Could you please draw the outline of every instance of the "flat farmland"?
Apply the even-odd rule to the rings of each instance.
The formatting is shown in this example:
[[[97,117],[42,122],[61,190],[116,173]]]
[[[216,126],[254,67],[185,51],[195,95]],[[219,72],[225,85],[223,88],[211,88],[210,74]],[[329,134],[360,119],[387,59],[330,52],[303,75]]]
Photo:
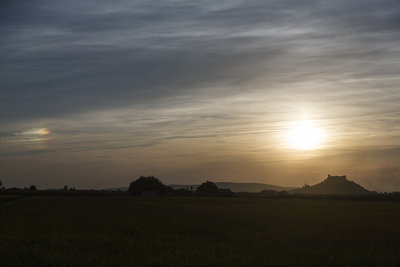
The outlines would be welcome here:
[[[127,197],[27,196],[0,199],[0,266],[209,266],[265,266],[269,265],[324,266],[398,266],[400,262],[400,202],[389,201],[327,199],[267,198],[144,198]]]

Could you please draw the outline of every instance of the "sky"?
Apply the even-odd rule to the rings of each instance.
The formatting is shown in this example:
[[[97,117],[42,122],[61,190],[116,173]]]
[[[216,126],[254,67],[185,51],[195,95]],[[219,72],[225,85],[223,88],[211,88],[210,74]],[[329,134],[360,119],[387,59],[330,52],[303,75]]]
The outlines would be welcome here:
[[[205,1],[99,0],[37,1],[3,0],[0,5],[0,177],[6,187],[35,185],[39,188],[59,188],[65,185],[81,188],[105,188],[125,186],[141,175],[155,175],[165,183],[195,184],[206,181],[259,182],[284,186],[296,186],[318,183],[328,175],[343,175],[371,190],[400,192],[400,2],[393,0],[368,1],[309,0],[255,0]],[[296,146],[295,142],[313,142],[309,147]]]

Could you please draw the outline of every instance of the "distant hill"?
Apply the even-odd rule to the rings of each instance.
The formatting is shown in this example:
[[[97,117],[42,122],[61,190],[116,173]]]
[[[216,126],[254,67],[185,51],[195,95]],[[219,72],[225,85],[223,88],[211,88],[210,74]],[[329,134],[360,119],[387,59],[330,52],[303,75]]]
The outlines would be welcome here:
[[[264,190],[285,191],[287,191],[295,189],[295,187],[285,187],[267,184],[259,183],[244,183],[222,182],[217,182],[214,184],[216,184],[218,188],[225,188],[229,189],[233,192],[260,192]],[[181,188],[185,189],[189,188],[190,189],[192,187],[194,191],[199,185],[186,185],[173,184],[171,185],[167,185],[175,189],[181,189]]]
[[[288,193],[303,194],[310,194],[331,195],[359,195],[372,194],[372,192],[364,188],[358,184],[352,181],[347,180],[345,176],[334,176],[328,175],[328,177],[322,182],[312,186],[305,185],[304,187],[298,189],[292,190]]]

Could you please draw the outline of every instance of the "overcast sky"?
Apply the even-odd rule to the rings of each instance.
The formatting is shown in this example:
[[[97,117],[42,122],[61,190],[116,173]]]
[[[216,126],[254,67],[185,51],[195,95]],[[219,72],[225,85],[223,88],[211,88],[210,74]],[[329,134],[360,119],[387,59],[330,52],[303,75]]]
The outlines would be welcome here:
[[[166,183],[198,183],[207,180],[241,182],[261,182],[279,185],[296,186],[317,183],[329,174],[343,174],[371,190],[386,191],[400,190],[400,1],[332,1],[250,1],[187,1],[75,0],[63,1],[41,0],[32,1],[4,0],[0,5],[0,177],[7,187],[36,185],[40,188],[52,188],[67,185],[82,188],[99,188],[125,186],[140,175],[156,175]],[[325,140],[315,149],[304,151],[289,148],[284,136],[293,124],[303,120],[310,121],[325,131]]]

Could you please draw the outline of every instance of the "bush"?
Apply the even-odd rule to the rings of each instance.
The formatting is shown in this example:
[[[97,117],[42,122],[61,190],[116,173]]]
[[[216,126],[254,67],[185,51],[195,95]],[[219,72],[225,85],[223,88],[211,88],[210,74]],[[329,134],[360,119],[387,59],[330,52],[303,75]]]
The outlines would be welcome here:
[[[29,188],[30,191],[37,191],[37,189],[35,185],[31,185]]]
[[[170,191],[168,187],[163,184],[159,179],[153,176],[149,176],[147,177],[141,176],[141,177],[137,179],[137,180],[130,183],[128,190],[129,193],[133,195],[140,195],[145,192],[152,191],[156,192],[157,195],[163,195],[167,194],[168,191]]]
[[[215,183],[209,181],[205,181],[207,182],[203,183],[197,188],[196,193],[197,195],[204,196],[213,196],[218,192],[218,188],[215,184]]]

